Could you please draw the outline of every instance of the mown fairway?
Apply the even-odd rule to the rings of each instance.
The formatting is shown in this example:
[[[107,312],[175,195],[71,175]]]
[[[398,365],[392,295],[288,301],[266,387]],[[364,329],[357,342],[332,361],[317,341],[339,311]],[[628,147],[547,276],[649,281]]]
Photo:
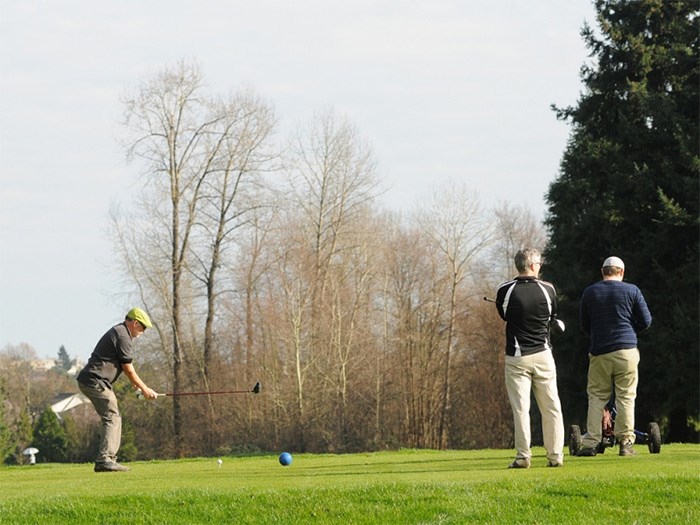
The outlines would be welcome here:
[[[0,523],[170,523],[233,523],[237,524],[286,523],[537,523],[541,524],[578,523],[643,524],[700,523],[700,445],[664,445],[660,454],[652,455],[639,444],[637,458],[618,457],[614,448],[594,458],[573,458],[566,455],[564,468],[546,468],[543,449],[536,449],[531,470],[506,470],[514,452],[507,450],[458,451],[406,451],[343,455],[295,455],[290,467],[279,466],[276,455],[249,457],[224,457],[220,468],[215,458],[131,463],[131,472],[93,474],[92,465],[55,464],[0,468]]]

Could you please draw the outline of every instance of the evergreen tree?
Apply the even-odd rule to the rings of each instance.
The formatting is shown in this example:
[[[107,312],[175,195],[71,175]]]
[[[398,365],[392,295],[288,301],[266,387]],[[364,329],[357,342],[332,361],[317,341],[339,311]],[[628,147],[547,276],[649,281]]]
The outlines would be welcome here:
[[[5,396],[2,379],[0,382],[0,462],[5,461],[15,448],[15,445],[9,421],[7,419],[7,411],[5,408]]]
[[[548,260],[547,277],[555,282],[561,294],[562,317],[577,323],[579,300],[584,287],[599,279],[601,262],[609,255],[620,256],[626,263],[625,279],[641,287],[654,318],[651,329],[640,336],[641,362],[636,414],[638,428],[653,419],[665,424],[668,440],[680,441],[697,440],[697,431],[687,422],[697,417],[699,355],[698,338],[699,265],[698,260],[699,139],[698,4],[696,0],[595,0],[599,32],[584,24],[582,35],[594,61],[580,70],[584,88],[575,107],[556,108],[558,118],[569,122],[573,129],[561,163],[560,175],[549,187],[547,224],[551,238],[546,254]],[[557,354],[564,411],[571,422],[585,422],[587,354],[588,339],[575,328],[565,333],[567,352]]]
[[[65,430],[62,425],[57,416],[50,407],[47,407],[41,415],[35,426],[34,435],[33,446],[39,449],[42,460],[48,462],[61,462],[66,460],[68,449],[68,442]]]
[[[19,464],[21,458],[21,451],[31,445],[33,438],[33,431],[32,418],[29,412],[28,408],[24,407],[21,411],[15,423],[14,430],[14,440],[16,449],[16,459]]]
[[[56,362],[57,368],[63,371],[69,371],[72,365],[71,363],[71,359],[65,347],[66,346],[61,345],[58,354],[58,358]]]
[[[132,424],[128,421],[123,421],[122,435],[122,439],[120,444],[120,448],[118,453],[120,462],[125,462],[137,460],[138,454],[138,448],[136,444],[136,435]]]
[[[120,462],[125,461],[125,462],[137,460],[138,455],[138,447],[136,443],[136,433],[131,421],[122,419],[122,430],[120,448],[118,452],[118,458]],[[118,398],[121,407],[126,400],[134,401],[135,398],[132,387],[128,381],[118,381],[114,386],[114,391]]]

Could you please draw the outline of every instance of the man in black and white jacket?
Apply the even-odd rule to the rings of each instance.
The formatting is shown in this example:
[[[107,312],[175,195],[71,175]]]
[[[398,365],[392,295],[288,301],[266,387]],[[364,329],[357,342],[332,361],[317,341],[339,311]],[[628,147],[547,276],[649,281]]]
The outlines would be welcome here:
[[[557,467],[563,465],[564,428],[563,417],[557,388],[556,371],[550,337],[550,326],[563,331],[563,323],[557,320],[557,301],[555,288],[552,284],[538,278],[542,263],[541,252],[527,247],[516,254],[514,260],[519,275],[514,279],[499,286],[496,299],[496,305],[499,315],[506,323],[506,344],[505,373],[506,385],[514,419],[516,457],[508,468],[529,468],[531,460],[530,396],[533,391],[542,419],[542,427],[545,446],[549,467]]]

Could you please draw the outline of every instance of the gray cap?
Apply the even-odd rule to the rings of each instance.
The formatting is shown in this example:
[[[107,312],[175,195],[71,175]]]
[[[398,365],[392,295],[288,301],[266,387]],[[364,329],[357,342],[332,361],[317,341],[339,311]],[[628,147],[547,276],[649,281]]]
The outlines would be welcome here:
[[[617,267],[624,270],[625,266],[623,261],[618,257],[614,256],[612,256],[607,258],[604,262],[602,266],[605,267]]]

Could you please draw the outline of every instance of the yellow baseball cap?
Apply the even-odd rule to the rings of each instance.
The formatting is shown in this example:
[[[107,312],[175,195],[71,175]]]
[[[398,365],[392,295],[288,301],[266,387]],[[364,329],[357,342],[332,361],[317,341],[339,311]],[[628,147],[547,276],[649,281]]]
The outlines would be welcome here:
[[[128,319],[139,321],[144,327],[148,328],[152,327],[152,323],[149,317],[146,312],[139,308],[132,308],[127,314]]]

